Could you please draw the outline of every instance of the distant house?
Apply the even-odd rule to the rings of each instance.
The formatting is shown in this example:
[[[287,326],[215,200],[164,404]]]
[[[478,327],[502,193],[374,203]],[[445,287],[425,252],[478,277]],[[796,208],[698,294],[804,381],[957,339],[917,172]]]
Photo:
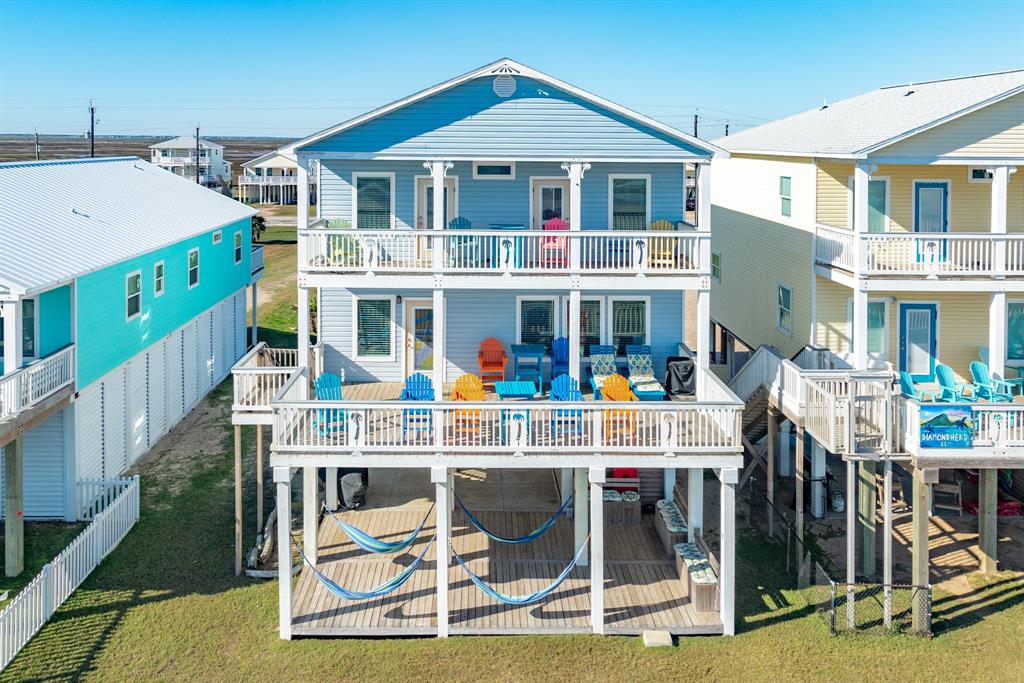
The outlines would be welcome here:
[[[231,177],[231,163],[224,159],[224,146],[200,138],[198,160],[196,152],[196,136],[184,136],[151,145],[151,163],[195,182],[198,167],[199,183],[209,187],[216,187],[230,185]]]
[[[272,151],[242,164],[243,172],[238,179],[238,199],[243,202],[255,203],[298,204],[298,168],[295,155],[282,154],[276,151]],[[316,202],[316,172],[309,173],[308,191],[311,204]]]
[[[6,487],[6,496],[22,518],[75,520],[87,504],[88,481],[118,477],[188,413],[246,351],[246,289],[262,276],[262,254],[251,250],[250,208],[167,173],[135,157],[0,164],[0,449],[5,453],[2,475],[19,469],[23,483]]]

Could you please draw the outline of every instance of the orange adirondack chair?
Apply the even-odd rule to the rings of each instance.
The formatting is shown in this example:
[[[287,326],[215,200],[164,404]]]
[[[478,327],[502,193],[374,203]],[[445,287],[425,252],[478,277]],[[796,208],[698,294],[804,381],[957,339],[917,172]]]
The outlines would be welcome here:
[[[470,374],[465,374],[456,381],[451,398],[456,401],[479,402],[486,400],[483,384],[478,376]],[[454,425],[456,433],[461,435],[474,434],[479,435],[481,427],[481,409],[466,408],[456,410],[454,414]]]
[[[481,342],[478,354],[478,362],[480,370],[480,379],[483,385],[489,384],[493,386],[494,382],[504,380],[505,370],[508,360],[502,342],[492,337],[490,337]]]
[[[602,411],[605,437],[608,442],[620,441],[627,435],[633,435],[636,431],[636,411],[631,409],[610,408]],[[602,396],[604,401],[623,402],[638,401],[637,397],[630,388],[628,380],[621,375],[615,374],[605,379],[602,388]]]

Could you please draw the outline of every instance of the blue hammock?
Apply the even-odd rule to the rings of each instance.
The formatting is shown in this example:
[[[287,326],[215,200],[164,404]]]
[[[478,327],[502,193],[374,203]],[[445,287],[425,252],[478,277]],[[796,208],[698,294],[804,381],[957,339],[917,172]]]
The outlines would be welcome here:
[[[485,528],[482,524],[467,508],[461,499],[456,494],[455,499],[459,506],[467,516],[471,524],[476,528],[494,541],[506,544],[513,544],[515,545],[529,543],[543,535],[554,525],[557,520],[567,509],[572,500],[571,496],[567,498],[560,508],[547,520],[540,526],[528,534],[517,538],[508,538],[497,535]]]
[[[509,605],[517,606],[533,604],[542,600],[552,593],[569,575],[575,567],[589,544],[590,539],[588,535],[587,540],[579,549],[571,561],[551,584],[541,590],[531,594],[514,596],[502,593],[486,583],[470,569],[460,556],[452,548],[452,554],[472,581],[483,593],[500,602]]]
[[[407,568],[391,579],[368,591],[354,591],[346,589],[336,583],[317,569],[315,565],[309,561],[299,546],[293,540],[293,543],[304,561],[314,573],[319,581],[334,595],[345,600],[360,600],[378,598],[394,591],[404,584],[421,564],[427,552],[435,541],[436,535],[426,545],[423,550]]]
[[[358,546],[364,550],[374,553],[390,553],[401,552],[412,545],[423,528],[434,505],[429,509],[423,519],[410,535],[400,541],[390,542],[382,541],[368,534],[360,529],[341,520],[325,505],[325,510],[344,533]]]

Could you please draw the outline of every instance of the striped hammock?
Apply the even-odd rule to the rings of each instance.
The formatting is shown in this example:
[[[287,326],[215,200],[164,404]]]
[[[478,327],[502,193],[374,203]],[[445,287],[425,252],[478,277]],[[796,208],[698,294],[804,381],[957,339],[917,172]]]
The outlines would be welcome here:
[[[358,528],[345,522],[339,518],[325,505],[324,509],[342,531],[359,547],[368,552],[377,553],[394,553],[403,551],[412,545],[423,528],[434,506],[432,505],[418,526],[404,539],[392,542],[385,542],[370,535]]]
[[[297,543],[293,542],[304,562],[308,565],[322,585],[335,596],[345,600],[361,600],[377,598],[392,592],[402,586],[421,565],[426,554],[436,539],[435,535],[426,545],[414,561],[399,574],[387,581],[368,591],[355,591],[344,588],[322,573],[305,555]]]
[[[452,549],[452,554],[474,584],[485,594],[497,601],[507,605],[519,606],[532,604],[541,601],[553,592],[566,579],[576,566],[589,544],[590,536],[588,536],[587,541],[583,543],[571,561],[562,571],[550,585],[534,593],[523,595],[509,595],[496,590],[485,582],[471,570],[457,552]]]
[[[496,534],[485,528],[479,520],[470,512],[461,499],[456,494],[455,499],[459,506],[467,516],[472,525],[487,536],[496,542],[515,545],[529,543],[545,534],[555,523],[560,516],[566,511],[572,500],[572,496],[569,496],[559,509],[539,527],[528,534],[517,538],[507,538]]]

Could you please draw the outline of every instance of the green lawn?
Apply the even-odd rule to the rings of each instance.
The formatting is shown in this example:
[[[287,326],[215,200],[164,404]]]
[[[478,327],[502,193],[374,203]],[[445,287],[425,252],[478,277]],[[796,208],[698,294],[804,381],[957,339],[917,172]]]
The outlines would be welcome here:
[[[170,467],[168,453],[141,465],[142,517],[135,528],[1,675],[0,680],[286,680],[566,680],[648,681],[694,679],[765,680],[928,680],[1021,680],[1024,633],[1024,585],[1002,578],[980,583],[968,600],[939,595],[935,598],[936,638],[878,635],[831,638],[825,625],[796,592],[787,589],[778,570],[779,553],[740,524],[737,577],[737,636],[690,638],[667,650],[645,650],[637,638],[581,636],[375,640],[279,640],[277,636],[277,583],[233,577],[233,518],[231,429],[229,419],[230,379],[215,390],[189,428],[209,430],[210,438],[186,469]],[[261,314],[262,324],[276,327],[263,335],[285,340],[294,333],[293,285],[277,289],[279,294]],[[246,533],[251,534],[254,489],[246,490]]]
[[[0,608],[7,604],[25,585],[35,577],[45,564],[49,562],[58,554],[85,528],[85,524],[79,523],[49,522],[27,522],[25,526],[24,537],[25,543],[24,570],[17,578],[0,577],[0,594],[7,592],[7,599],[0,602]]]

